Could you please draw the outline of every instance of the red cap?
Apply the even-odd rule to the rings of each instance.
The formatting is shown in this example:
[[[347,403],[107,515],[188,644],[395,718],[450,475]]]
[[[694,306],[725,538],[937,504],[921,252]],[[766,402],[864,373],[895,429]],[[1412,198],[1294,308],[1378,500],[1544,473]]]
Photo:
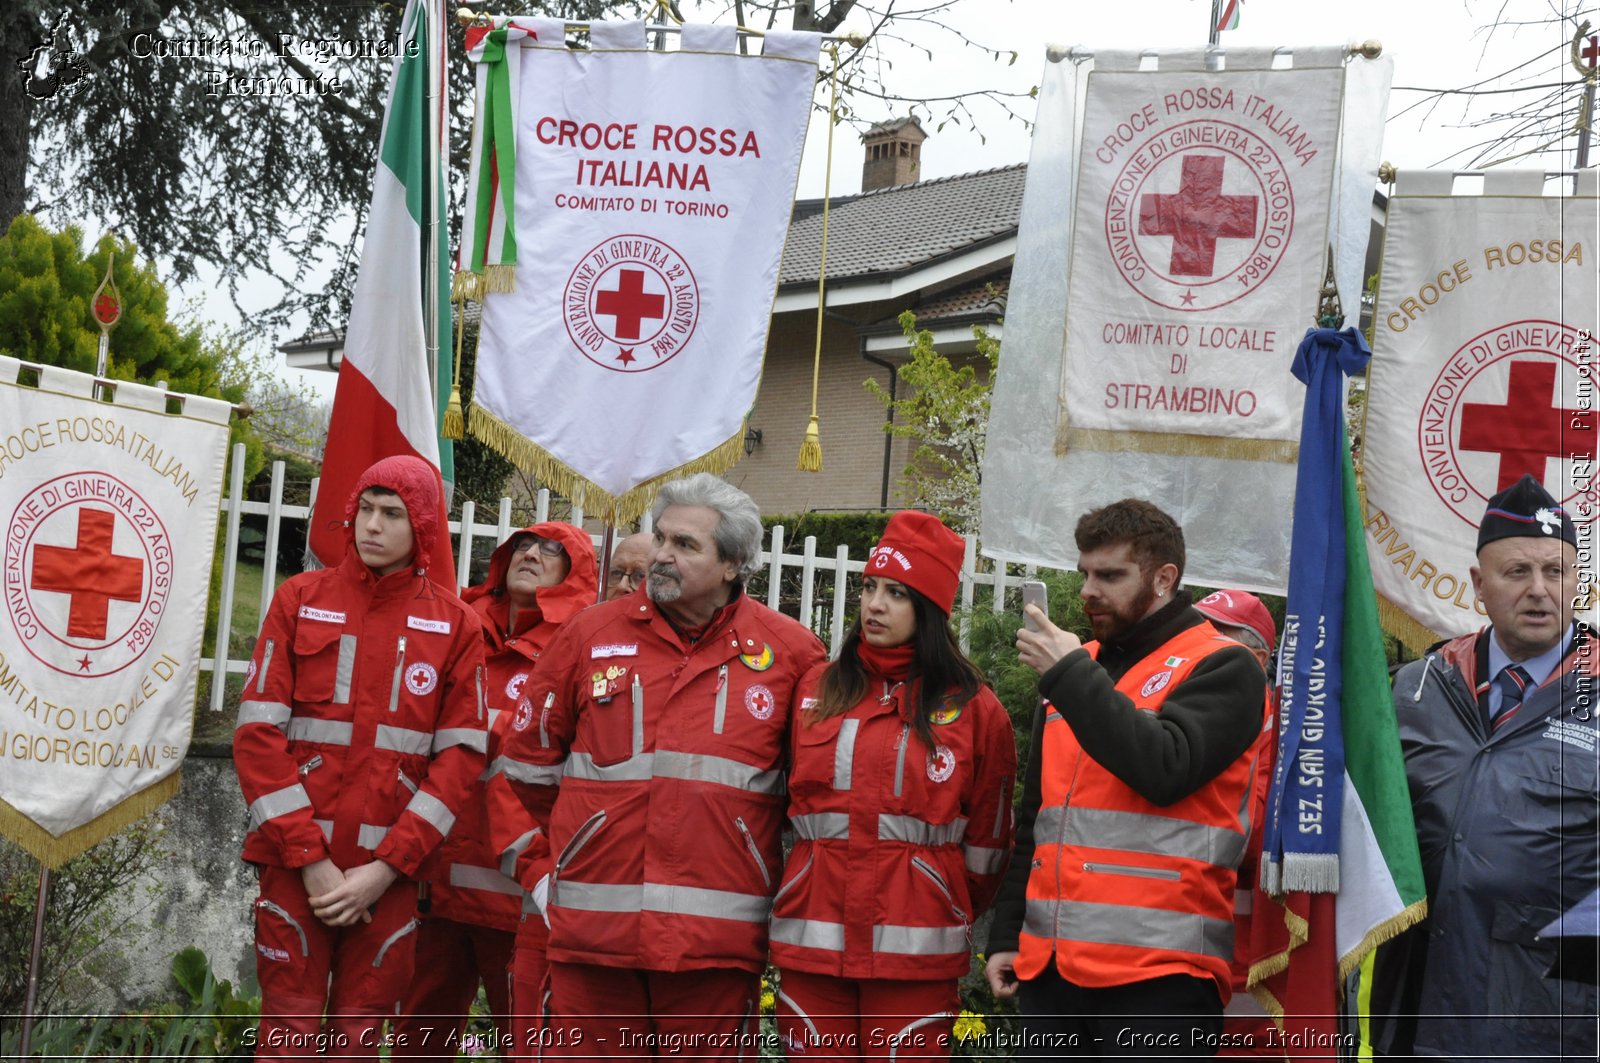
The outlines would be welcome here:
[[[891,579],[907,585],[927,597],[948,615],[951,611],[960,582],[960,571],[965,553],[965,541],[931,514],[906,509],[890,517],[881,541],[872,551],[865,566],[864,575]]]
[[[1274,649],[1276,640],[1276,629],[1270,613],[1264,604],[1253,594],[1240,590],[1219,590],[1209,595],[1195,604],[1195,608],[1210,620],[1230,626],[1247,628],[1253,631],[1263,640],[1269,653]]]

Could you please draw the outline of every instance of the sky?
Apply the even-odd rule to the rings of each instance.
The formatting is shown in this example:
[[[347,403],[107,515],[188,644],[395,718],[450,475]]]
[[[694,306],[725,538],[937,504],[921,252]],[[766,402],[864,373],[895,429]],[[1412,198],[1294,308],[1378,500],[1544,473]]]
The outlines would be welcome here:
[[[1338,4],[1312,5],[1300,0],[1245,0],[1239,29],[1222,33],[1221,46],[1294,46],[1378,40],[1396,65],[1383,158],[1403,168],[1439,165],[1464,146],[1482,138],[1482,131],[1464,128],[1462,98],[1395,117],[1424,95],[1408,88],[1451,89],[1471,84],[1550,49],[1565,49],[1579,14],[1600,24],[1600,3],[1571,0],[1340,0]],[[1110,48],[1194,47],[1206,43],[1210,0],[1144,0],[1111,4],[1086,0],[960,0],[942,18],[957,34],[919,25],[906,30],[918,47],[894,45],[883,75],[892,92],[905,97],[949,95],[991,89],[1026,94],[1040,81],[1047,44]],[[1014,99],[1012,116],[988,101],[974,101],[970,118],[937,128],[942,110],[922,123],[930,136],[921,149],[923,180],[1027,161],[1034,100]],[[829,181],[826,113],[812,121],[797,193],[804,198],[822,196],[826,181],[835,196],[859,192],[863,151],[857,129],[843,124],[835,129]],[[202,314],[225,324],[238,321],[237,311],[204,275],[179,294],[198,303]],[[861,100],[855,105],[863,117],[877,120],[905,114],[877,101]],[[334,374],[284,370],[286,376],[304,378],[331,397]],[[1536,81],[1552,80],[1553,59],[1530,68]],[[1489,114],[1496,96],[1474,101],[1471,117]],[[1511,24],[1563,16],[1563,28]],[[867,26],[867,14],[858,11],[841,30]],[[892,0],[900,9],[929,7],[928,0]],[[1006,54],[998,61],[985,50],[964,43],[959,35]],[[1566,79],[1576,76],[1563,60],[1559,67]],[[826,105],[825,84],[815,99]],[[1497,18],[1508,24],[1489,32]],[[880,9],[891,0],[869,0]],[[1569,99],[1575,117],[1578,97]]]

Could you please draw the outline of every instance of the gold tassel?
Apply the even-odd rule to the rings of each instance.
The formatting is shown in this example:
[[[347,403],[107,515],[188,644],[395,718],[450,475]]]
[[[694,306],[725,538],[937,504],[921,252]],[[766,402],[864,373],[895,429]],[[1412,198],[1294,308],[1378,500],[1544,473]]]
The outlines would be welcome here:
[[[465,423],[460,386],[460,380],[465,311],[464,302],[458,300],[456,305],[455,322],[455,351],[452,386],[445,410],[441,420],[440,435],[444,438],[454,440],[465,439]]]
[[[465,300],[481,302],[484,294],[484,276],[464,269],[453,274],[450,297],[452,302],[461,302]]]
[[[820,442],[819,419],[814,412],[810,417],[798,458],[797,467],[798,471],[818,472],[822,470],[822,452]]]
[[[514,265],[500,264],[495,264],[486,267],[483,277],[485,293],[510,293],[514,291],[515,269]]]
[[[154,811],[180,791],[181,773],[175,769],[171,774],[131,796],[89,822],[58,836],[52,835],[7,803],[0,801],[0,835],[9,839],[49,868],[55,869],[101,841]]]
[[[834,127],[837,121],[837,76],[838,64],[837,47],[830,45],[829,50],[832,57],[832,68],[830,72],[830,106],[821,231],[817,310],[811,404],[809,420],[797,461],[798,471],[817,472],[822,471],[822,459],[818,410],[818,396],[822,340],[824,321],[831,187],[831,169]]]

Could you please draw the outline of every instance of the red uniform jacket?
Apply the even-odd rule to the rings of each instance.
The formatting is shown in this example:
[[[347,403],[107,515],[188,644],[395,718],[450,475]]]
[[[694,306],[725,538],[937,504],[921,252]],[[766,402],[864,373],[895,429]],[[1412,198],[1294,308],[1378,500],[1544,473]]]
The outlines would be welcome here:
[[[547,522],[527,527],[507,538],[492,555],[486,580],[462,595],[482,619],[487,669],[486,697],[490,723],[487,777],[493,770],[514,714],[531,712],[523,690],[538,656],[562,623],[596,601],[597,587],[596,560],[591,540],[584,530],[562,522]],[[508,931],[517,931],[522,911],[523,888],[499,868],[499,850],[490,843],[488,823],[492,815],[485,786],[479,781],[451,836],[430,859],[423,876],[432,883],[430,914],[453,920]],[[570,569],[562,583],[539,590],[535,608],[519,610],[515,630],[509,626],[509,602],[503,590],[515,540],[523,532],[558,541],[566,548]]]
[[[250,663],[234,738],[235,764],[251,817],[242,856],[253,863],[298,868],[328,857],[343,870],[379,858],[409,877],[451,829],[485,763],[482,642],[477,617],[459,598],[429,580],[423,568],[403,569],[378,579],[350,546],[340,567],[296,575],[277,590]],[[360,491],[376,483],[394,487],[408,506],[420,559],[429,556],[436,530],[436,474],[418,459],[385,459],[363,475],[351,497],[346,517],[353,517]]]
[[[867,696],[846,714],[813,723],[806,718],[825,669],[817,667],[803,681],[792,724],[789,820],[798,836],[772,911],[771,954],[777,966],[841,977],[913,980],[958,978],[969,971],[972,924],[992,901],[1010,857],[1016,752],[1012,723],[1005,709],[986,686],[965,705],[948,707],[935,718],[932,750],[912,730],[915,690],[910,684],[895,689],[874,676]]]
[[[550,960],[669,971],[722,967],[759,971],[766,961],[767,924],[780,861],[784,746],[794,685],[825,653],[809,630],[739,593],[694,644],[678,634],[642,591],[589,609],[565,625],[543,655],[527,685],[532,711],[528,721],[516,720],[505,747],[503,773],[519,787],[547,789],[560,779],[546,838],[534,835],[524,847],[511,846],[519,880],[528,888],[549,872]],[[525,838],[532,817],[521,822],[493,822],[496,837]]]

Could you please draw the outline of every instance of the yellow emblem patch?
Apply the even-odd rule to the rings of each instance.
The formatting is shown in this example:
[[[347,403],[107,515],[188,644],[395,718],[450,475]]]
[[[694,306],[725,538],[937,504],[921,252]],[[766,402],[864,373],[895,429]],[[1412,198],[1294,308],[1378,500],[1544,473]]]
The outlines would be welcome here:
[[[762,651],[758,654],[741,654],[739,658],[742,663],[752,670],[760,672],[769,669],[775,661],[775,656],[770,644],[763,643]]]
[[[961,707],[948,707],[935,710],[930,717],[932,723],[936,725],[947,725],[958,719],[962,711]]]

